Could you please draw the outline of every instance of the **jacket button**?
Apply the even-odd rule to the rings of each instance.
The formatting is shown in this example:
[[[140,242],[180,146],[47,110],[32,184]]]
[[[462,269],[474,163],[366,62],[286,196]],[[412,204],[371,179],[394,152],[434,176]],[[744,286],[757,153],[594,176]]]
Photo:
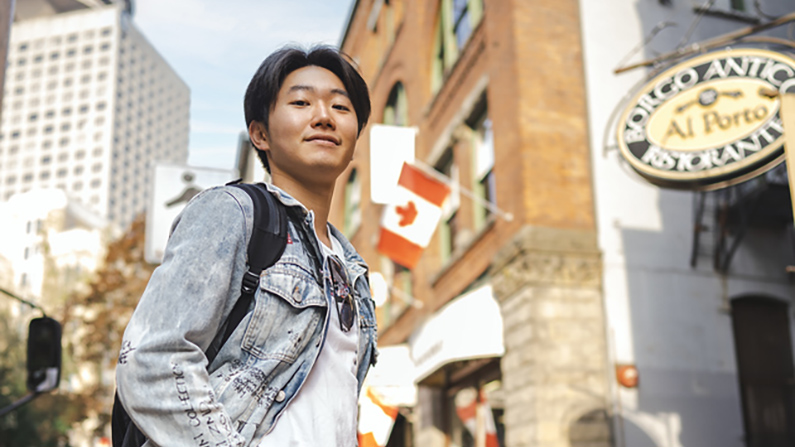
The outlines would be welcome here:
[[[285,400],[286,394],[283,390],[280,390],[277,394],[275,398],[276,403],[277,402],[281,402]]]

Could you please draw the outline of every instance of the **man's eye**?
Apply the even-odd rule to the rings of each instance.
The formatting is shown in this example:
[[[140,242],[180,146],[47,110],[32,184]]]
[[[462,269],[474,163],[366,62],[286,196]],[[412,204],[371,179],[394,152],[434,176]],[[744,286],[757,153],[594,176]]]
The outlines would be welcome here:
[[[333,108],[344,111],[350,111],[350,109],[348,106],[339,104],[338,105],[334,105]]]
[[[308,105],[308,102],[304,100],[297,100],[290,102],[291,105],[295,105],[302,106]]]

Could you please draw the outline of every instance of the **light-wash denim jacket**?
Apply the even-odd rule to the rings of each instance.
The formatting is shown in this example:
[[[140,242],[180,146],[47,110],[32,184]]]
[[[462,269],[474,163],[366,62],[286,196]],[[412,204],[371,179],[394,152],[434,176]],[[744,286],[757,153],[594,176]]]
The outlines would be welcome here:
[[[202,192],[193,199],[174,222],[162,264],[155,270],[125,332],[117,368],[117,389],[124,407],[148,439],[146,446],[189,447],[256,446],[272,428],[285,408],[299,391],[323,347],[329,321],[329,273],[324,271],[322,288],[315,279],[314,264],[295,225],[305,225],[311,243],[321,252],[313,224],[314,214],[278,188],[268,185],[269,190],[287,207],[299,207],[303,222],[290,219],[288,244],[280,260],[261,274],[253,306],[208,368],[205,352],[218,333],[240,294],[242,277],[246,268],[247,244],[253,224],[252,201],[244,191],[233,187],[219,187]],[[332,231],[344,248],[346,267],[354,292],[359,319],[358,379],[360,391],[368,367],[376,361],[376,324],[367,276],[367,266],[344,236],[332,227]]]

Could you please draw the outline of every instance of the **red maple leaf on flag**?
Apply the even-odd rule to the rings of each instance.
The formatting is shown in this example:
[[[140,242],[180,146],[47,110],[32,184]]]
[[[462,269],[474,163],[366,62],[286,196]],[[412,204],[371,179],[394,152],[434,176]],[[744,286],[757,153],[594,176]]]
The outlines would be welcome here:
[[[396,213],[401,216],[399,223],[398,221],[399,226],[404,227],[412,224],[415,220],[418,214],[416,207],[413,201],[409,201],[405,206],[400,206],[396,207]]]

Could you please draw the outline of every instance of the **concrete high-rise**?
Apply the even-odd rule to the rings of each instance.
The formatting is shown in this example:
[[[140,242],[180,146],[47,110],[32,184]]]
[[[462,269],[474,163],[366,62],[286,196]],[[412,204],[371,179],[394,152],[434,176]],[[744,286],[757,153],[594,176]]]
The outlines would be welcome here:
[[[124,228],[144,209],[151,194],[151,167],[158,161],[183,164],[187,161],[190,98],[188,87],[132,23],[132,1],[82,1],[18,0],[9,43],[0,140],[0,200],[7,200],[15,194],[35,188],[60,188],[97,214]]]

